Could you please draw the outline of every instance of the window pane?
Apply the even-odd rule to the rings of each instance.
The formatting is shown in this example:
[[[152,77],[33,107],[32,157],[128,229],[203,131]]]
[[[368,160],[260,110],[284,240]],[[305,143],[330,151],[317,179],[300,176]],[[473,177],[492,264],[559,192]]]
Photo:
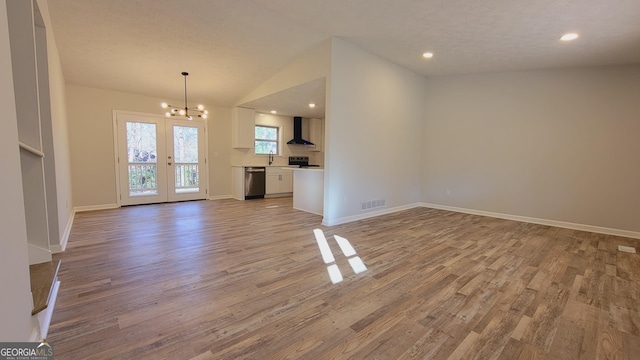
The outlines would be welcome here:
[[[278,130],[276,127],[256,126],[255,129],[255,138],[257,139],[274,140],[278,140],[277,136],[278,134]]]
[[[174,147],[175,193],[199,192],[199,187],[198,149],[198,127],[193,127],[173,125],[173,129],[174,139]]]
[[[129,196],[157,195],[158,191],[156,179],[157,174],[156,161],[157,163],[156,153],[157,149],[156,134],[156,125],[152,123],[130,122],[126,122],[127,142],[127,160],[128,164]]]
[[[279,127],[261,126],[257,125],[255,128],[255,154],[269,154],[278,155],[279,142],[278,144]]]
[[[156,125],[151,123],[131,122],[126,122],[127,138],[127,150],[128,162],[132,163],[151,162],[156,163]]]
[[[176,163],[198,163],[198,127],[187,127],[174,125],[173,129],[174,137],[174,157]]]
[[[257,140],[255,142],[255,153],[258,154],[277,154],[277,142],[273,141],[269,141]]]

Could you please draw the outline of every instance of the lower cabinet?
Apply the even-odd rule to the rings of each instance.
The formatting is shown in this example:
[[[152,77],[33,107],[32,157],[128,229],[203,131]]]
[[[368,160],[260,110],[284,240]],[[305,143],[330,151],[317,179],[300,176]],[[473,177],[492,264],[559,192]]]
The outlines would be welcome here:
[[[293,190],[292,171],[278,168],[266,168],[266,190],[265,192],[267,195],[272,194],[291,193]]]

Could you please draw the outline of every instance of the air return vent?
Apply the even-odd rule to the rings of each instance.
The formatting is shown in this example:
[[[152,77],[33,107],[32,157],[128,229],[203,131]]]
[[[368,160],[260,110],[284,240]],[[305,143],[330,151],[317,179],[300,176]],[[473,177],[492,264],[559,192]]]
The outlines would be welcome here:
[[[378,199],[376,200],[372,200],[361,202],[361,211],[364,211],[377,208],[385,207],[386,205],[386,199]]]

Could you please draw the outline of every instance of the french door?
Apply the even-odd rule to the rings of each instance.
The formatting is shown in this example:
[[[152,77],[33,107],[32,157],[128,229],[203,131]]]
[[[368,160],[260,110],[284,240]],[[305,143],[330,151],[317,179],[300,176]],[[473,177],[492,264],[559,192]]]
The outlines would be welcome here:
[[[205,122],[201,120],[176,120],[148,115],[133,114],[116,112],[118,177],[121,205],[129,205],[204,199],[207,195],[207,184]]]

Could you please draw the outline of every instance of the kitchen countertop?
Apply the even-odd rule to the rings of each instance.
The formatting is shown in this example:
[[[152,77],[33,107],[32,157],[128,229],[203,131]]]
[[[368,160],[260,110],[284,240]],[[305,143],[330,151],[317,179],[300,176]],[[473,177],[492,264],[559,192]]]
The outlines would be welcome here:
[[[324,171],[324,168],[322,167],[283,167],[283,169],[290,169],[296,171]]]
[[[324,171],[324,167],[299,167],[295,166],[279,165],[230,165],[233,167],[256,167],[275,168],[279,168],[289,170],[300,170],[319,171]]]

